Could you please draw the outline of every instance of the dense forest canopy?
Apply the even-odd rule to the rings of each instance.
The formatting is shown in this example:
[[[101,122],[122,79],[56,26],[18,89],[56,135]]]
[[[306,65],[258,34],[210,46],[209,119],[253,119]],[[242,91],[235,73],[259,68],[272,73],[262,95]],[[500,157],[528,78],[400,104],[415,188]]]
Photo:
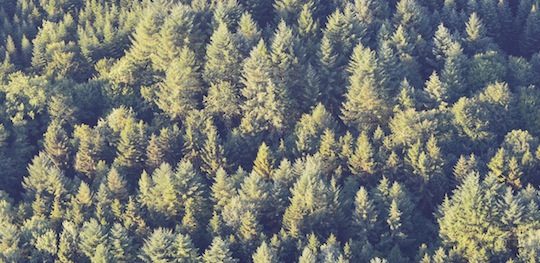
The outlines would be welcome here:
[[[249,262],[350,263],[538,262],[540,257],[540,0],[63,0],[0,0],[0,262]]]

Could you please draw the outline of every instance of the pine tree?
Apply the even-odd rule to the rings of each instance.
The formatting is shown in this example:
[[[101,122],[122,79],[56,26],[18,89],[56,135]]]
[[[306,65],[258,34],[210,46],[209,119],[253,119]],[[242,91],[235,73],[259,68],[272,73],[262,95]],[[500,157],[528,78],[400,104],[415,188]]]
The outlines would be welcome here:
[[[441,81],[438,74],[434,71],[431,75],[425,86],[425,92],[426,92],[429,99],[432,103],[430,103],[434,106],[438,106],[436,105],[442,106],[446,105],[449,98],[449,92],[446,87]]]
[[[409,32],[413,32],[414,35],[419,34],[423,36],[427,36],[430,32],[429,21],[429,17],[428,12],[425,7],[421,5],[415,0],[400,0],[397,4],[393,19],[395,24],[402,26]]]
[[[365,81],[359,82],[354,82],[347,93],[345,101],[342,108],[342,120],[350,126],[360,131],[370,131],[380,124],[382,119],[384,119],[387,114],[387,108],[380,94],[374,88],[376,84],[373,79],[366,79]]]
[[[237,0],[229,0],[225,1],[221,1],[217,2],[214,8],[213,14],[214,22],[218,27],[222,25],[226,25],[231,30],[235,29],[240,18],[243,12],[243,6],[239,4]]]
[[[91,262],[100,263],[104,263],[111,262],[111,261],[113,258],[113,256],[111,252],[109,251],[108,247],[104,244],[100,244],[95,248],[95,252],[94,254],[91,258]]]
[[[521,38],[520,44],[521,44],[522,53],[526,55],[532,54],[538,51],[538,47],[540,44],[540,39],[538,36],[539,32],[538,31],[538,25],[540,25],[540,14],[538,10],[538,4],[536,3],[532,5],[532,6],[525,23],[523,32]]]
[[[203,89],[200,78],[196,61],[195,53],[187,48],[183,48],[178,56],[170,65],[166,72],[164,81],[158,85],[155,102],[159,108],[165,112],[171,119],[176,120],[185,118],[188,113],[193,110],[199,109],[202,99]]]
[[[44,147],[45,151],[50,157],[54,164],[61,169],[65,169],[69,167],[71,149],[68,135],[58,122],[53,121],[48,127],[44,135]]]
[[[349,70],[352,74],[349,81],[350,85],[349,89],[345,97],[345,101],[342,106],[342,120],[348,125],[355,128],[360,131],[370,131],[380,124],[387,114],[388,110],[384,100],[384,94],[381,94],[381,88],[379,88],[376,77],[377,62],[376,61],[375,52],[359,44],[355,49],[352,59],[349,66]]]
[[[445,25],[441,23],[438,27],[433,38],[433,46],[432,53],[433,53],[437,69],[441,69],[444,62],[448,55],[449,50],[451,46],[455,43],[455,41],[449,30]]]
[[[96,252],[98,245],[106,245],[107,236],[106,234],[106,230],[99,224],[97,220],[93,219],[84,223],[81,230],[79,234],[80,241],[79,246],[81,252],[89,258],[92,258]]]
[[[453,103],[461,97],[465,95],[466,89],[467,84],[465,79],[466,63],[466,58],[463,54],[461,46],[457,43],[453,43],[449,48],[447,52],[447,56],[441,73],[441,80],[443,84],[448,92],[448,102]]]
[[[239,48],[243,58],[248,57],[250,52],[257,44],[261,38],[261,32],[257,24],[253,19],[252,15],[248,12],[244,12],[241,16],[236,34],[239,41]]]
[[[208,120],[205,127],[206,139],[202,149],[201,155],[202,163],[201,170],[210,176],[214,176],[217,170],[221,167],[226,168],[227,164],[223,147],[220,142],[220,139],[218,135],[217,129],[211,120]]]
[[[277,263],[278,261],[278,256],[277,256],[275,251],[273,248],[269,247],[265,240],[260,245],[255,252],[252,257],[253,263]]]
[[[272,40],[271,51],[271,58],[273,66],[273,71],[272,78],[274,81],[276,86],[282,88],[285,96],[291,99],[289,101],[285,101],[286,110],[292,113],[298,111],[299,105],[299,100],[306,97],[306,94],[303,94],[303,90],[298,83],[301,79],[302,70],[299,61],[297,53],[297,46],[298,40],[290,27],[282,20],[277,27]]]
[[[336,120],[334,118],[320,102],[312,111],[311,114],[304,114],[297,123],[295,129],[296,149],[299,153],[306,154],[313,154],[318,149],[320,142],[320,137],[326,129],[334,130],[337,126]]]
[[[113,256],[113,260],[116,262],[131,262],[135,259],[135,255],[133,239],[130,235],[126,228],[124,228],[120,223],[115,223],[110,230],[109,241],[111,252]]]
[[[353,235],[363,240],[368,241],[373,232],[372,232],[376,225],[377,219],[377,213],[375,207],[373,203],[369,198],[368,193],[364,187],[361,187],[356,194],[354,206],[354,210],[352,218],[353,219],[352,223]]]
[[[321,160],[322,164],[323,174],[334,174],[335,170],[339,165],[339,149],[336,141],[334,132],[330,129],[325,129],[320,139],[320,144],[318,152],[318,156]],[[349,157],[347,154],[347,158]]]
[[[406,78],[401,82],[400,87],[400,92],[397,99],[397,104],[394,108],[394,111],[404,111],[410,109],[415,109],[417,104],[415,91],[414,87],[411,86]]]
[[[239,90],[232,84],[228,82],[220,82],[211,85],[208,91],[208,93],[204,98],[205,110],[214,116],[217,120],[221,120],[229,129],[237,122],[240,115],[240,97]]]
[[[245,100],[241,107],[244,114],[240,127],[243,133],[250,134],[256,134],[262,132],[278,133],[284,129],[286,123],[285,118],[286,100],[284,87],[277,86],[272,79],[272,64],[269,53],[263,40],[251,51],[250,56],[245,62],[243,72],[245,88],[242,89],[242,94]]]
[[[287,233],[293,237],[298,237],[316,230],[318,234],[328,233],[332,224],[328,217],[332,212],[330,208],[332,199],[330,194],[331,190],[329,186],[322,178],[320,160],[312,157],[306,160],[305,167],[300,177],[294,186],[291,191],[291,204],[286,210],[283,219],[282,226]],[[338,218],[333,218],[331,222],[336,222]]]
[[[301,255],[299,259],[298,260],[299,263],[316,263],[317,261],[317,254],[313,250],[306,246],[303,250]]]
[[[218,236],[214,238],[210,246],[205,252],[201,260],[205,263],[235,263],[239,261],[232,257],[232,253],[229,249],[228,243]]]
[[[141,46],[149,44],[157,45],[158,49],[154,50],[149,46],[148,52],[152,62],[152,66],[158,70],[162,71],[166,71],[173,62],[179,57],[183,47],[195,48],[196,44],[194,40],[193,34],[198,33],[194,25],[194,13],[187,5],[176,5],[170,9],[170,14],[153,22],[159,24],[157,33],[154,28],[150,29],[143,26],[147,23],[144,19],[135,30],[134,41],[139,36],[138,31],[143,39],[150,42],[145,43]],[[158,3],[152,12],[160,12]],[[150,34],[156,36],[149,40]]]
[[[181,136],[180,131],[176,125],[171,128],[167,127],[161,129],[158,135],[152,134],[149,139],[147,148],[146,149],[146,167],[152,171],[158,167],[161,163],[166,162],[170,164],[178,161],[179,157],[179,153],[181,145]]]
[[[482,21],[476,13],[472,13],[469,18],[468,22],[466,24],[466,30],[467,38],[466,38],[468,50],[472,54],[478,53],[484,51],[489,43],[490,40],[487,37],[486,29]]]
[[[143,262],[172,262],[176,259],[174,243],[175,236],[170,229],[159,228],[154,230],[150,236],[146,239],[142,248],[139,257]]]
[[[93,173],[95,172],[98,161],[102,159],[102,155],[105,150],[105,141],[101,134],[97,131],[92,129],[88,125],[75,126],[74,136],[78,141],[78,150],[75,157],[74,169],[82,173],[91,178],[93,178]]]
[[[242,246],[242,253],[245,258],[250,258],[254,251],[257,247],[259,242],[260,237],[259,236],[262,230],[258,222],[256,217],[248,210],[242,217],[241,224],[239,230],[238,237],[239,235],[239,240]]]
[[[253,172],[257,174],[260,177],[265,179],[269,179],[271,178],[273,162],[270,151],[269,147],[263,142],[259,148],[253,167]]]
[[[57,257],[59,262],[65,263],[78,261],[80,259],[79,250],[77,244],[79,239],[77,227],[71,222],[65,221],[62,225],[62,231],[59,238],[58,249]]]
[[[138,176],[140,173],[145,161],[146,139],[146,125],[141,121],[137,123],[133,122],[128,122],[121,132],[119,141],[117,147],[117,156],[114,161],[114,163],[119,169],[123,173],[127,175],[129,181],[134,176]]]
[[[214,210],[221,211],[229,202],[233,196],[236,190],[234,184],[232,180],[223,168],[219,168],[216,172],[214,179],[214,182],[211,187],[213,200],[215,203]]]
[[[211,41],[206,50],[206,62],[204,70],[204,77],[207,82],[213,84],[217,84],[221,82],[228,82],[234,87],[238,87],[240,84],[241,70],[241,54],[238,48],[238,46],[233,35],[224,23],[220,23],[216,30],[211,37]]]
[[[355,150],[354,154],[349,158],[349,168],[354,175],[360,176],[367,179],[367,178],[375,173],[375,165],[373,147],[366,133],[363,131],[357,139]]]
[[[299,59],[301,64],[307,63],[316,64],[316,57],[319,43],[320,33],[320,27],[318,22],[314,16],[312,11],[313,7],[308,4],[304,4],[300,13],[297,21],[298,27],[298,37],[300,42],[301,40],[302,45],[298,45],[301,51],[299,55]]]
[[[200,258],[198,254],[197,248],[195,246],[192,242],[191,238],[188,235],[178,234],[175,240],[176,253],[175,258],[176,258],[176,262],[189,263],[193,263],[200,262]]]

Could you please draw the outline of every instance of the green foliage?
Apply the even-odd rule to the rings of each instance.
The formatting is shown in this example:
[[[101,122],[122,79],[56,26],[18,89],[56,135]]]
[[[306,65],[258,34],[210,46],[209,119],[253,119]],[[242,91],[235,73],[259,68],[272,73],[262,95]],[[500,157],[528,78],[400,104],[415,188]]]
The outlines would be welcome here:
[[[535,0],[510,1],[506,0],[280,0],[272,1],[250,0],[0,0],[0,243],[0,262],[397,262],[537,262],[539,257],[540,100],[539,3]]]

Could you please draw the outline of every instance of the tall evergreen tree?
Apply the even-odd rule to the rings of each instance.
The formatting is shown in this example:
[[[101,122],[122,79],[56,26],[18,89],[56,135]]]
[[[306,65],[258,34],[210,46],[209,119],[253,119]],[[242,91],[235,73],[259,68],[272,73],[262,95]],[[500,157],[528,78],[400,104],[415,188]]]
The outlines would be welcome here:
[[[247,134],[256,134],[262,132],[278,133],[282,131],[286,125],[285,114],[287,99],[284,87],[277,86],[272,79],[272,62],[264,41],[261,40],[257,46],[251,51],[250,56],[245,62],[243,72],[245,88],[242,89],[242,94],[245,100],[241,107],[244,113],[244,117],[242,118],[240,127],[243,132]]]
[[[196,62],[195,53],[187,48],[183,48],[177,58],[172,62],[166,72],[164,81],[158,85],[155,102],[159,108],[165,112],[171,119],[176,120],[185,118],[188,113],[193,110],[199,109],[201,103],[204,90],[200,80],[199,67]]]

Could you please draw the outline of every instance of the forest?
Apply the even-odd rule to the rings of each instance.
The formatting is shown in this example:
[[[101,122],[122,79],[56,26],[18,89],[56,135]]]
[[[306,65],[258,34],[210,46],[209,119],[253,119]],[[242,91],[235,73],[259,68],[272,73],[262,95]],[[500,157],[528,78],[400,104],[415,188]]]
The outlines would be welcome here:
[[[36,262],[277,263],[460,263],[471,262],[532,263],[540,261],[540,0],[0,0],[0,263]]]

